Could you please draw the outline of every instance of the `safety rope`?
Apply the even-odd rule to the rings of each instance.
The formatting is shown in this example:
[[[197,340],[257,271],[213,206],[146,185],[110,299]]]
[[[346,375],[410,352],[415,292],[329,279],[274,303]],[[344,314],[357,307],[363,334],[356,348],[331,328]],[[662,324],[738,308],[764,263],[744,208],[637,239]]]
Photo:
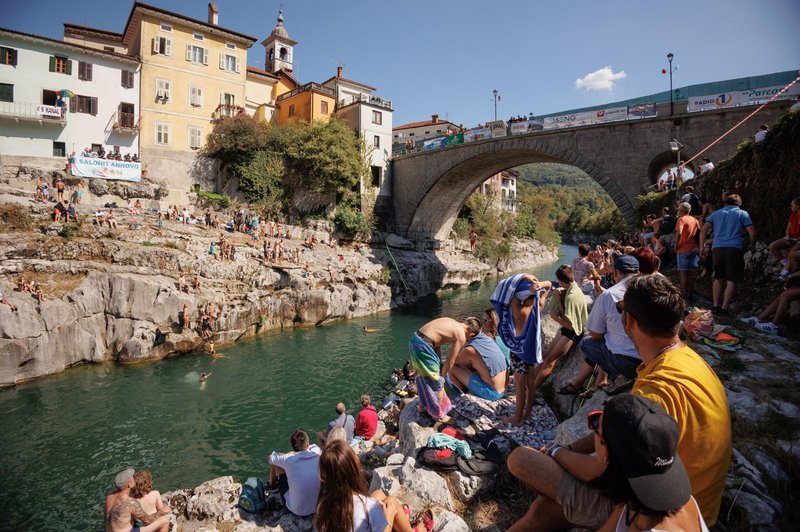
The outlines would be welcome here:
[[[400,277],[402,283],[406,291],[408,291],[408,288],[404,279],[404,277],[398,266],[394,257],[388,245],[384,239],[385,245],[388,253],[395,268]]]
[[[769,100],[763,104],[727,131],[714,141],[681,165],[681,169],[683,169],[690,163],[719,142],[759,112],[766,106],[771,103],[784,93],[799,81],[800,81],[800,75],[791,82]]]

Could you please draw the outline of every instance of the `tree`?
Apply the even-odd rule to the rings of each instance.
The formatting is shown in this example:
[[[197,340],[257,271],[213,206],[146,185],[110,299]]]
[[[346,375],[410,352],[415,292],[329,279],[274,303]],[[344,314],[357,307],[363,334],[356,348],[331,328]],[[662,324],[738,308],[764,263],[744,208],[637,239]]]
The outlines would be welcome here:
[[[283,157],[272,151],[258,151],[247,164],[237,167],[237,172],[239,176],[239,188],[249,201],[257,203],[265,216],[272,217],[280,213],[284,207],[283,179],[285,168]]]

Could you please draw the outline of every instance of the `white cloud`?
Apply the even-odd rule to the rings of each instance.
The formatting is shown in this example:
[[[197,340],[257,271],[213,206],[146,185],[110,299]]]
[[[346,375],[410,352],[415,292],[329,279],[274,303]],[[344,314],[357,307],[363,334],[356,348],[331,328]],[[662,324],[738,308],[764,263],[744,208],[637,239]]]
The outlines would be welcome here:
[[[575,87],[579,89],[582,88],[588,90],[613,90],[615,86],[615,81],[622,79],[626,77],[626,73],[622,70],[615,73],[611,67],[607,66],[590,73],[583,77],[575,80]]]

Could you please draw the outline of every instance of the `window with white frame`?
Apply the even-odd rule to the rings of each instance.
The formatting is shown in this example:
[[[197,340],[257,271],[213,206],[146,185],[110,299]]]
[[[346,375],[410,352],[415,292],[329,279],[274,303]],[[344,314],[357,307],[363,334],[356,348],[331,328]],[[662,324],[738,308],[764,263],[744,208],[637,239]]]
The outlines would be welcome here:
[[[220,68],[229,72],[240,72],[239,59],[235,55],[227,54],[220,54]]]
[[[204,37],[205,38],[203,34],[196,32],[194,32],[193,35],[193,39],[196,40],[200,41],[204,41]]]
[[[221,109],[221,114],[224,116],[235,116],[235,107],[236,103],[235,98],[235,94],[227,93],[221,93],[220,99]]]
[[[172,39],[165,37],[159,37],[161,36],[153,38],[153,54],[159,55],[172,56]]]
[[[208,62],[208,51],[204,48],[199,46],[188,44],[186,50],[186,60],[196,64],[202,64],[206,65]]]
[[[382,123],[382,113],[379,111],[374,111],[373,109],[372,114],[372,123],[374,124],[381,125]]]
[[[169,145],[171,141],[171,124],[163,122],[155,122],[155,143],[159,145]]]
[[[163,31],[168,32],[172,32],[172,27],[170,24],[164,23],[160,23],[160,30]]]
[[[190,149],[200,149],[202,146],[203,129],[199,127],[193,126],[188,126],[188,141]]]
[[[164,102],[168,102],[171,98],[171,83],[169,80],[158,78],[156,78],[156,100]]]
[[[189,100],[192,107],[202,107],[204,103],[204,93],[202,87],[192,86],[190,85],[189,89],[190,91],[190,96]]]

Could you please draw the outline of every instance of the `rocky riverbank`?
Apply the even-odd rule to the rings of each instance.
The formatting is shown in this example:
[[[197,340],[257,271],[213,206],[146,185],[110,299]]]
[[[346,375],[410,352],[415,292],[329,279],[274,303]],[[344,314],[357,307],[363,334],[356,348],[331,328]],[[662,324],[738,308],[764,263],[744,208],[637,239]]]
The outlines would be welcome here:
[[[211,337],[218,346],[269,330],[312,325],[385,311],[441,289],[469,285],[497,272],[494,268],[475,260],[463,250],[417,252],[412,244],[392,235],[371,247],[316,245],[313,251],[302,247],[302,237],[313,234],[321,244],[331,241],[331,229],[323,224],[305,228],[287,226],[294,238],[285,242],[286,251],[302,250],[300,263],[264,261],[261,243],[242,233],[224,233],[236,249],[235,260],[222,261],[208,253],[211,242],[219,240],[220,232],[203,226],[167,221],[159,228],[155,214],[129,216],[124,209],[114,209],[119,229],[96,226],[86,215],[79,226],[49,222],[52,203],[34,203],[25,189],[11,195],[8,189],[0,191],[0,208],[5,209],[0,226],[0,289],[18,310],[0,304],[0,387],[58,372],[78,363],[114,361],[132,363],[159,359],[204,348],[204,340],[194,327],[199,308],[213,306],[216,316]],[[529,266],[554,260],[555,252],[535,243],[518,243]],[[19,276],[41,284],[45,298],[40,302],[29,293],[15,291]],[[202,287],[180,292],[177,282],[180,270],[186,273],[189,285],[196,275]],[[192,328],[181,327],[179,315],[185,304],[191,312]],[[92,206],[84,204],[82,212],[92,211]]]

